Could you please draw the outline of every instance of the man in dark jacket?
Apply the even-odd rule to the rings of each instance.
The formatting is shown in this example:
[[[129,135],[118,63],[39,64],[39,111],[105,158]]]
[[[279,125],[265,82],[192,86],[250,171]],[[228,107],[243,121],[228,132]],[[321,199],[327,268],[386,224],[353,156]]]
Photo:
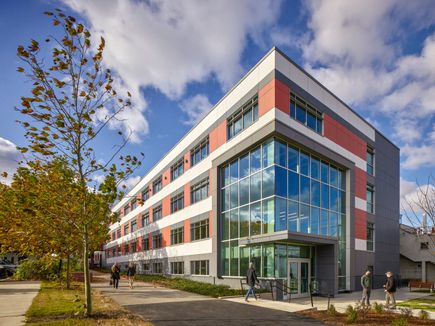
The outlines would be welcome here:
[[[386,273],[387,279],[385,286],[384,284],[386,296],[386,307],[390,308],[390,300],[392,304],[391,308],[395,308],[396,303],[395,298],[396,287],[396,283],[393,277],[393,273],[389,271],[389,272]]]
[[[127,274],[129,283],[130,289],[133,289],[134,277],[136,273],[136,268],[134,264],[132,263],[130,263],[127,270]]]
[[[361,278],[361,285],[363,289],[362,298],[362,302],[360,303],[364,306],[365,305],[369,306],[370,304],[371,283],[370,271],[366,271],[364,275]]]
[[[256,283],[258,284],[259,282],[252,262],[250,262],[248,271],[247,272],[246,281],[249,287],[249,289],[245,297],[245,301],[248,302],[249,295],[252,293],[255,299],[256,300],[257,300],[256,293],[255,295],[254,287]]]

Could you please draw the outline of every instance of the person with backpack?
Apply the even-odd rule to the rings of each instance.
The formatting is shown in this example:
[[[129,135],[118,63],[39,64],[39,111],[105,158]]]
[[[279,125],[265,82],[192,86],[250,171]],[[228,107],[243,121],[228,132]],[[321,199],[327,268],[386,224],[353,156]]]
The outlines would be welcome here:
[[[130,263],[127,270],[127,275],[129,283],[130,289],[134,289],[133,288],[134,277],[136,273],[136,268],[134,264]]]
[[[364,307],[365,305],[370,306],[371,283],[371,278],[370,271],[367,271],[362,275],[361,280],[361,285],[363,290],[362,294],[362,298],[361,303]]]
[[[396,305],[395,297],[396,287],[397,289],[396,282],[393,277],[393,273],[389,271],[386,273],[387,279],[386,284],[384,285],[386,296],[386,306],[387,308],[392,308],[394,309]],[[392,304],[392,306],[390,307],[390,306],[390,300]]]
[[[113,283],[113,288],[118,289],[119,282],[120,276],[120,269],[116,262],[115,262],[111,268],[112,277]]]
[[[252,262],[250,262],[249,267],[248,271],[247,269],[246,282],[249,287],[249,289],[245,297],[245,301],[248,302],[249,295],[252,293],[256,301],[257,299],[255,292],[254,287],[256,283],[259,284],[259,280],[258,280],[254,266]]]

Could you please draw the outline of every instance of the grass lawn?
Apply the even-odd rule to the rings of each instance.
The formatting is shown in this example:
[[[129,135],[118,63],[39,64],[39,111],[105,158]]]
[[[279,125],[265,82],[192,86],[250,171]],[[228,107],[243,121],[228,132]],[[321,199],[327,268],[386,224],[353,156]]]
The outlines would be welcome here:
[[[195,281],[183,278],[173,278],[155,275],[136,275],[135,278],[137,280],[156,284],[161,286],[175,289],[198,294],[214,297],[232,296],[245,294],[245,291],[242,292],[241,289],[232,289],[225,285],[215,285],[208,283]],[[261,290],[257,292],[265,292]]]
[[[93,316],[87,319],[83,317],[84,307],[84,300],[83,285],[75,282],[72,290],[67,290],[60,287],[58,283],[50,282],[42,282],[40,291],[33,301],[31,306],[26,314],[27,320],[27,325],[86,325],[153,325],[144,321],[137,316],[132,314],[115,303],[109,298],[102,295],[97,291],[93,290]]]
[[[414,309],[425,310],[433,312],[435,312],[435,298],[433,298],[434,294],[433,295],[432,293],[431,298],[422,298],[409,300],[396,304],[399,306]]]

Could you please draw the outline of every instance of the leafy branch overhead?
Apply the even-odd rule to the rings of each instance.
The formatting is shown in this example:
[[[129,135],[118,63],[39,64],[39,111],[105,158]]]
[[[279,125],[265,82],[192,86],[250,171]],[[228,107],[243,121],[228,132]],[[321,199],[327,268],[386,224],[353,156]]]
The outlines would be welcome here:
[[[92,300],[88,257],[95,246],[95,241],[101,245],[108,233],[108,226],[118,217],[110,211],[110,207],[122,193],[117,192],[119,185],[141,165],[143,153],[139,156],[119,155],[131,137],[131,130],[126,133],[119,131],[119,142],[104,152],[112,151],[104,161],[98,159],[95,152],[98,139],[104,136],[104,130],[117,120],[124,111],[130,109],[131,105],[129,92],[122,96],[116,92],[111,71],[104,66],[103,57],[106,42],[102,36],[94,47],[90,31],[73,17],[65,15],[60,9],[55,12],[46,12],[55,27],[63,37],[49,36],[42,45],[37,40],[31,40],[30,45],[18,47],[17,54],[25,66],[17,68],[32,84],[31,95],[21,98],[21,107],[17,108],[25,117],[22,121],[18,121],[25,129],[28,146],[18,148],[36,163],[27,165],[32,169],[40,166],[47,175],[54,166],[65,170],[65,176],[74,176],[60,181],[52,191],[59,201],[53,200],[53,205],[49,203],[44,216],[52,216],[52,223],[66,217],[67,224],[78,236],[73,238],[71,248],[79,247],[82,255],[84,275],[86,306],[86,315],[92,314]],[[73,199],[74,219],[68,219],[68,215],[62,202]],[[92,186],[94,178],[103,174],[104,180],[97,191]],[[74,192],[66,199],[63,193],[64,189]],[[46,189],[40,189],[42,194],[46,194]]]
[[[120,142],[114,146],[115,150],[111,157],[103,163],[96,158],[94,147],[94,140],[112,120],[117,119],[120,113],[129,109],[131,105],[129,91],[124,97],[116,92],[111,71],[105,68],[103,62],[103,54],[105,47],[105,39],[101,37],[97,46],[92,48],[90,31],[73,17],[67,16],[58,9],[56,13],[46,12],[53,20],[53,25],[60,29],[64,36],[60,39],[50,35],[44,42],[49,43],[51,54],[50,61],[40,57],[45,49],[38,41],[34,40],[27,47],[19,46],[17,50],[18,57],[25,63],[25,67],[19,67],[18,71],[24,74],[33,84],[31,95],[21,98],[21,108],[16,109],[29,118],[19,122],[26,130],[25,136],[29,141],[29,147],[20,147],[19,150],[24,153],[30,150],[40,158],[61,154],[69,159],[75,169],[81,168],[80,172],[89,182],[95,172],[112,174],[119,181],[131,174],[141,161],[138,157],[129,155],[121,157],[119,153],[129,140],[131,132],[124,133],[119,130]],[[113,162],[119,158],[124,169],[119,172]]]

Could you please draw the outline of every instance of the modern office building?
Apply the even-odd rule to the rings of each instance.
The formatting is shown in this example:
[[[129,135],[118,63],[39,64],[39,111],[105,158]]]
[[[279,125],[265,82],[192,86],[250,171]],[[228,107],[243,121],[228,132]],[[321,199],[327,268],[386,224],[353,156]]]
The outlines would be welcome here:
[[[239,280],[246,275],[249,262],[253,262],[261,279],[280,279],[290,285],[294,296],[307,295],[310,281],[316,280],[320,291],[329,293],[358,289],[360,276],[368,268],[381,276],[388,270],[399,272],[399,149],[371,125],[279,50],[273,47],[210,111],[207,115],[184,136],[113,209],[121,213],[121,222],[111,225],[111,240],[105,246],[106,264],[135,262],[142,273],[174,274],[210,282],[240,285]]]

